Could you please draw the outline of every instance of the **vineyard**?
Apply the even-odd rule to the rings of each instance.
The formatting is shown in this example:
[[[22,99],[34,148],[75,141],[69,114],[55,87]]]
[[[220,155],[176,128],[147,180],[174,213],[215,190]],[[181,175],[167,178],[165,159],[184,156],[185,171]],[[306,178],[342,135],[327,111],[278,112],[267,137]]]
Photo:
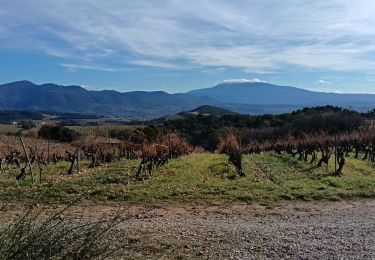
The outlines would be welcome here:
[[[290,135],[284,138],[255,140],[250,137],[229,128],[222,132],[215,153],[211,153],[198,146],[193,146],[179,134],[160,128],[133,128],[126,134],[117,134],[118,138],[102,132],[82,135],[72,142],[64,142],[43,138],[34,134],[26,136],[0,135],[0,183],[2,196],[8,198],[34,198],[47,193],[45,200],[63,200],[73,194],[78,195],[89,194],[100,199],[115,199],[139,201],[161,199],[196,200],[211,200],[220,197],[226,200],[281,200],[301,197],[315,199],[359,196],[374,197],[375,136],[372,132],[363,130],[350,133],[333,135],[322,132],[316,135],[306,134],[296,136]],[[316,190],[310,187],[320,186]],[[332,183],[337,186],[332,190]]]
[[[109,139],[98,136],[85,136],[74,142],[70,143],[55,142],[39,138],[29,138],[0,135],[0,170],[13,169],[19,169],[19,173],[16,178],[18,180],[30,177],[33,182],[36,181],[36,176],[42,181],[42,176],[44,168],[49,164],[56,164],[60,162],[66,162],[70,165],[66,171],[69,175],[80,172],[82,161],[90,161],[88,168],[93,168],[116,161],[123,159],[139,160],[140,163],[135,175],[136,179],[140,180],[151,176],[152,172],[170,160],[189,153],[192,149],[190,145],[184,140],[175,134],[169,134],[157,137],[157,142],[149,143],[142,132],[138,132],[128,140],[123,140]]]
[[[329,159],[332,157],[334,158],[335,171],[333,173],[334,176],[342,176],[346,158],[352,155],[355,159],[366,160],[373,164],[375,163],[375,134],[369,130],[365,132],[357,132],[349,134],[336,135],[332,136],[322,132],[314,136],[305,134],[298,138],[290,136],[284,139],[279,139],[272,141],[267,141],[260,143],[256,141],[248,143],[242,143],[239,137],[236,137],[233,133],[229,133],[221,138],[220,147],[220,151],[228,155],[229,160],[235,167],[240,176],[243,176],[241,159],[243,154],[258,154],[262,152],[271,153],[279,155],[286,154],[308,163],[317,167],[324,167],[328,170]]]
[[[192,115],[184,119],[168,121],[162,125],[149,124],[129,126],[75,126],[47,125],[25,129],[20,129],[0,135],[0,197],[13,198],[35,198],[43,195],[44,200],[60,201],[75,195],[89,194],[90,198],[138,201],[161,199],[198,200],[212,200],[217,197],[226,200],[283,200],[290,198],[322,199],[348,197],[375,197],[375,134],[371,114],[362,114],[328,106],[302,110],[279,116],[256,116],[234,115],[213,116]]]

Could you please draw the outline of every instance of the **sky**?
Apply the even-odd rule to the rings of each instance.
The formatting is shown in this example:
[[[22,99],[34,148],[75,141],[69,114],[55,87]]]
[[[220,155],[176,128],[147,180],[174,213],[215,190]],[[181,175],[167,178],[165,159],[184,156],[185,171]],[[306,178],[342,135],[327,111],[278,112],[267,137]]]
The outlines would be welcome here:
[[[20,80],[29,80],[39,84],[49,82],[66,85],[80,85],[92,90],[111,89],[121,91],[144,90],[162,90],[172,93],[211,86],[223,81],[263,81],[279,85],[293,86],[319,91],[346,93],[375,93],[375,0],[318,0],[314,1],[296,0],[190,0],[100,0],[0,0],[0,84]]]

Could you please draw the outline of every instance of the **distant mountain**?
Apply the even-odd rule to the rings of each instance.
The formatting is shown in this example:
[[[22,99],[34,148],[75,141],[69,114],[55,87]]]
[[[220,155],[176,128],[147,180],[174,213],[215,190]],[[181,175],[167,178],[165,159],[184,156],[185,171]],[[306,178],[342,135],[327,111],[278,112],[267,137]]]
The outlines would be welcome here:
[[[215,106],[209,105],[205,105],[201,106],[192,110],[184,112],[180,112],[179,115],[183,115],[188,114],[188,115],[195,114],[203,114],[210,115],[221,116],[227,114],[235,114],[236,112],[231,111],[231,110]]]
[[[69,120],[87,120],[98,121],[98,119],[102,119],[103,117],[97,115],[79,114],[75,113],[53,112],[47,111],[25,110],[0,110],[0,123],[6,123],[19,122],[24,120],[45,121],[50,121],[59,122]]]
[[[41,85],[37,85],[28,81],[20,81],[11,83],[0,85],[0,109],[9,110],[37,110],[91,114],[95,114],[119,116],[125,116],[134,119],[139,119],[144,118],[149,119],[158,117],[169,114],[173,114],[207,104],[213,104],[217,102],[207,97],[200,97],[182,93],[176,94],[171,94],[161,91],[151,91],[153,92],[139,91],[127,92],[123,93],[111,90],[97,91],[90,91],[78,86],[62,86],[50,83]]]
[[[42,120],[44,117],[43,113],[39,111],[27,111],[29,110],[14,111],[0,110],[0,123],[11,123],[16,121],[29,120]]]
[[[360,110],[366,110],[375,106],[375,94],[342,94],[334,93],[316,92],[298,88],[286,86],[279,86],[271,84],[258,82],[245,82],[241,83],[222,83],[213,87],[189,91],[188,94],[194,95],[200,97],[210,97],[225,105],[229,108],[239,112],[243,112],[247,110],[252,110],[257,106],[262,112],[274,108],[284,108],[289,111],[298,108],[310,106],[333,105],[347,107],[351,107]]]
[[[111,90],[95,91],[90,91],[78,86],[62,86],[50,83],[37,85],[29,81],[18,81],[11,83],[0,85],[0,110],[34,110],[99,115],[121,117],[136,120],[159,118],[166,115],[175,115],[183,111],[195,112],[212,114],[219,113],[219,111],[203,105],[209,105],[244,114],[277,114],[289,112],[304,107],[331,105],[355,109],[361,111],[366,111],[375,107],[375,95],[369,94],[344,94],[315,92],[303,89],[257,82],[253,83],[222,83],[210,88],[199,89],[183,93],[171,94],[161,91],[145,91],[119,92]],[[200,107],[200,111],[190,111],[196,107]]]
[[[153,120],[153,122],[157,123],[161,123],[169,120],[184,119],[192,115],[200,115],[198,114],[205,115],[211,115],[220,116],[228,114],[237,114],[237,113],[227,109],[215,106],[209,105],[204,105],[199,107],[192,110],[180,112],[181,113],[175,114],[167,115],[157,119]]]

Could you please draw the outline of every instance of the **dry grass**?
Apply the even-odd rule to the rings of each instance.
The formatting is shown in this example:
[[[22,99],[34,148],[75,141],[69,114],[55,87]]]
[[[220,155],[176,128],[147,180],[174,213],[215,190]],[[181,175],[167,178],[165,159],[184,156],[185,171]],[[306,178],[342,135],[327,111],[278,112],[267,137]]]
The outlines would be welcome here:
[[[113,245],[108,236],[109,232],[116,226],[123,221],[120,211],[112,217],[105,219],[98,219],[94,221],[72,224],[70,220],[65,220],[63,215],[69,206],[50,214],[37,210],[33,205],[23,214],[13,220],[13,222],[0,228],[0,259],[85,259],[103,259],[113,254],[120,249],[120,245]],[[3,207],[0,212],[4,211],[6,207]]]

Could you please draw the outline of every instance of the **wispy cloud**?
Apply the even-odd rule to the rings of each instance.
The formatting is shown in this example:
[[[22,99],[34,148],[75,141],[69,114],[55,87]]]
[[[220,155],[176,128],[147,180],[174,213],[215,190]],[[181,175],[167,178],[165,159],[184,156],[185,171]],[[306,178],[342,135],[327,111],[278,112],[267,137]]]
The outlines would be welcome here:
[[[327,84],[329,85],[333,83],[328,81],[327,81],[320,79],[322,80],[318,80],[317,83],[322,84],[328,85]]]
[[[218,82],[217,84],[230,83],[266,83],[266,81],[258,79],[259,78],[255,78],[253,79],[229,79]]]
[[[109,72],[114,72],[129,71],[136,70],[132,68],[115,68],[105,67],[97,65],[93,65],[77,64],[61,64],[61,66],[62,66],[68,70],[73,72],[74,71],[82,69],[87,70],[91,70]]]
[[[174,69],[181,68],[175,64],[161,61],[153,60],[133,60],[129,62],[131,64],[143,66],[154,67],[163,68]]]
[[[83,60],[87,62],[102,63],[113,60],[119,62],[170,69],[182,66],[186,68],[226,67],[235,68],[254,73],[264,73],[277,72],[289,66],[305,69],[333,71],[371,71],[375,69],[375,31],[372,27],[375,23],[375,2],[366,0],[353,1],[349,0],[303,1],[290,0],[280,1],[233,1],[217,0],[175,1],[171,0],[159,1],[122,1],[118,0],[98,1],[84,0],[80,1],[66,0],[55,1],[39,0],[32,1],[20,0],[18,1],[4,1],[1,8],[0,35],[0,45],[22,48],[32,48],[53,55],[72,60]],[[89,65],[81,65],[80,69],[96,69]],[[110,68],[95,68],[104,71],[114,71]],[[73,66],[63,66],[78,69]]]

